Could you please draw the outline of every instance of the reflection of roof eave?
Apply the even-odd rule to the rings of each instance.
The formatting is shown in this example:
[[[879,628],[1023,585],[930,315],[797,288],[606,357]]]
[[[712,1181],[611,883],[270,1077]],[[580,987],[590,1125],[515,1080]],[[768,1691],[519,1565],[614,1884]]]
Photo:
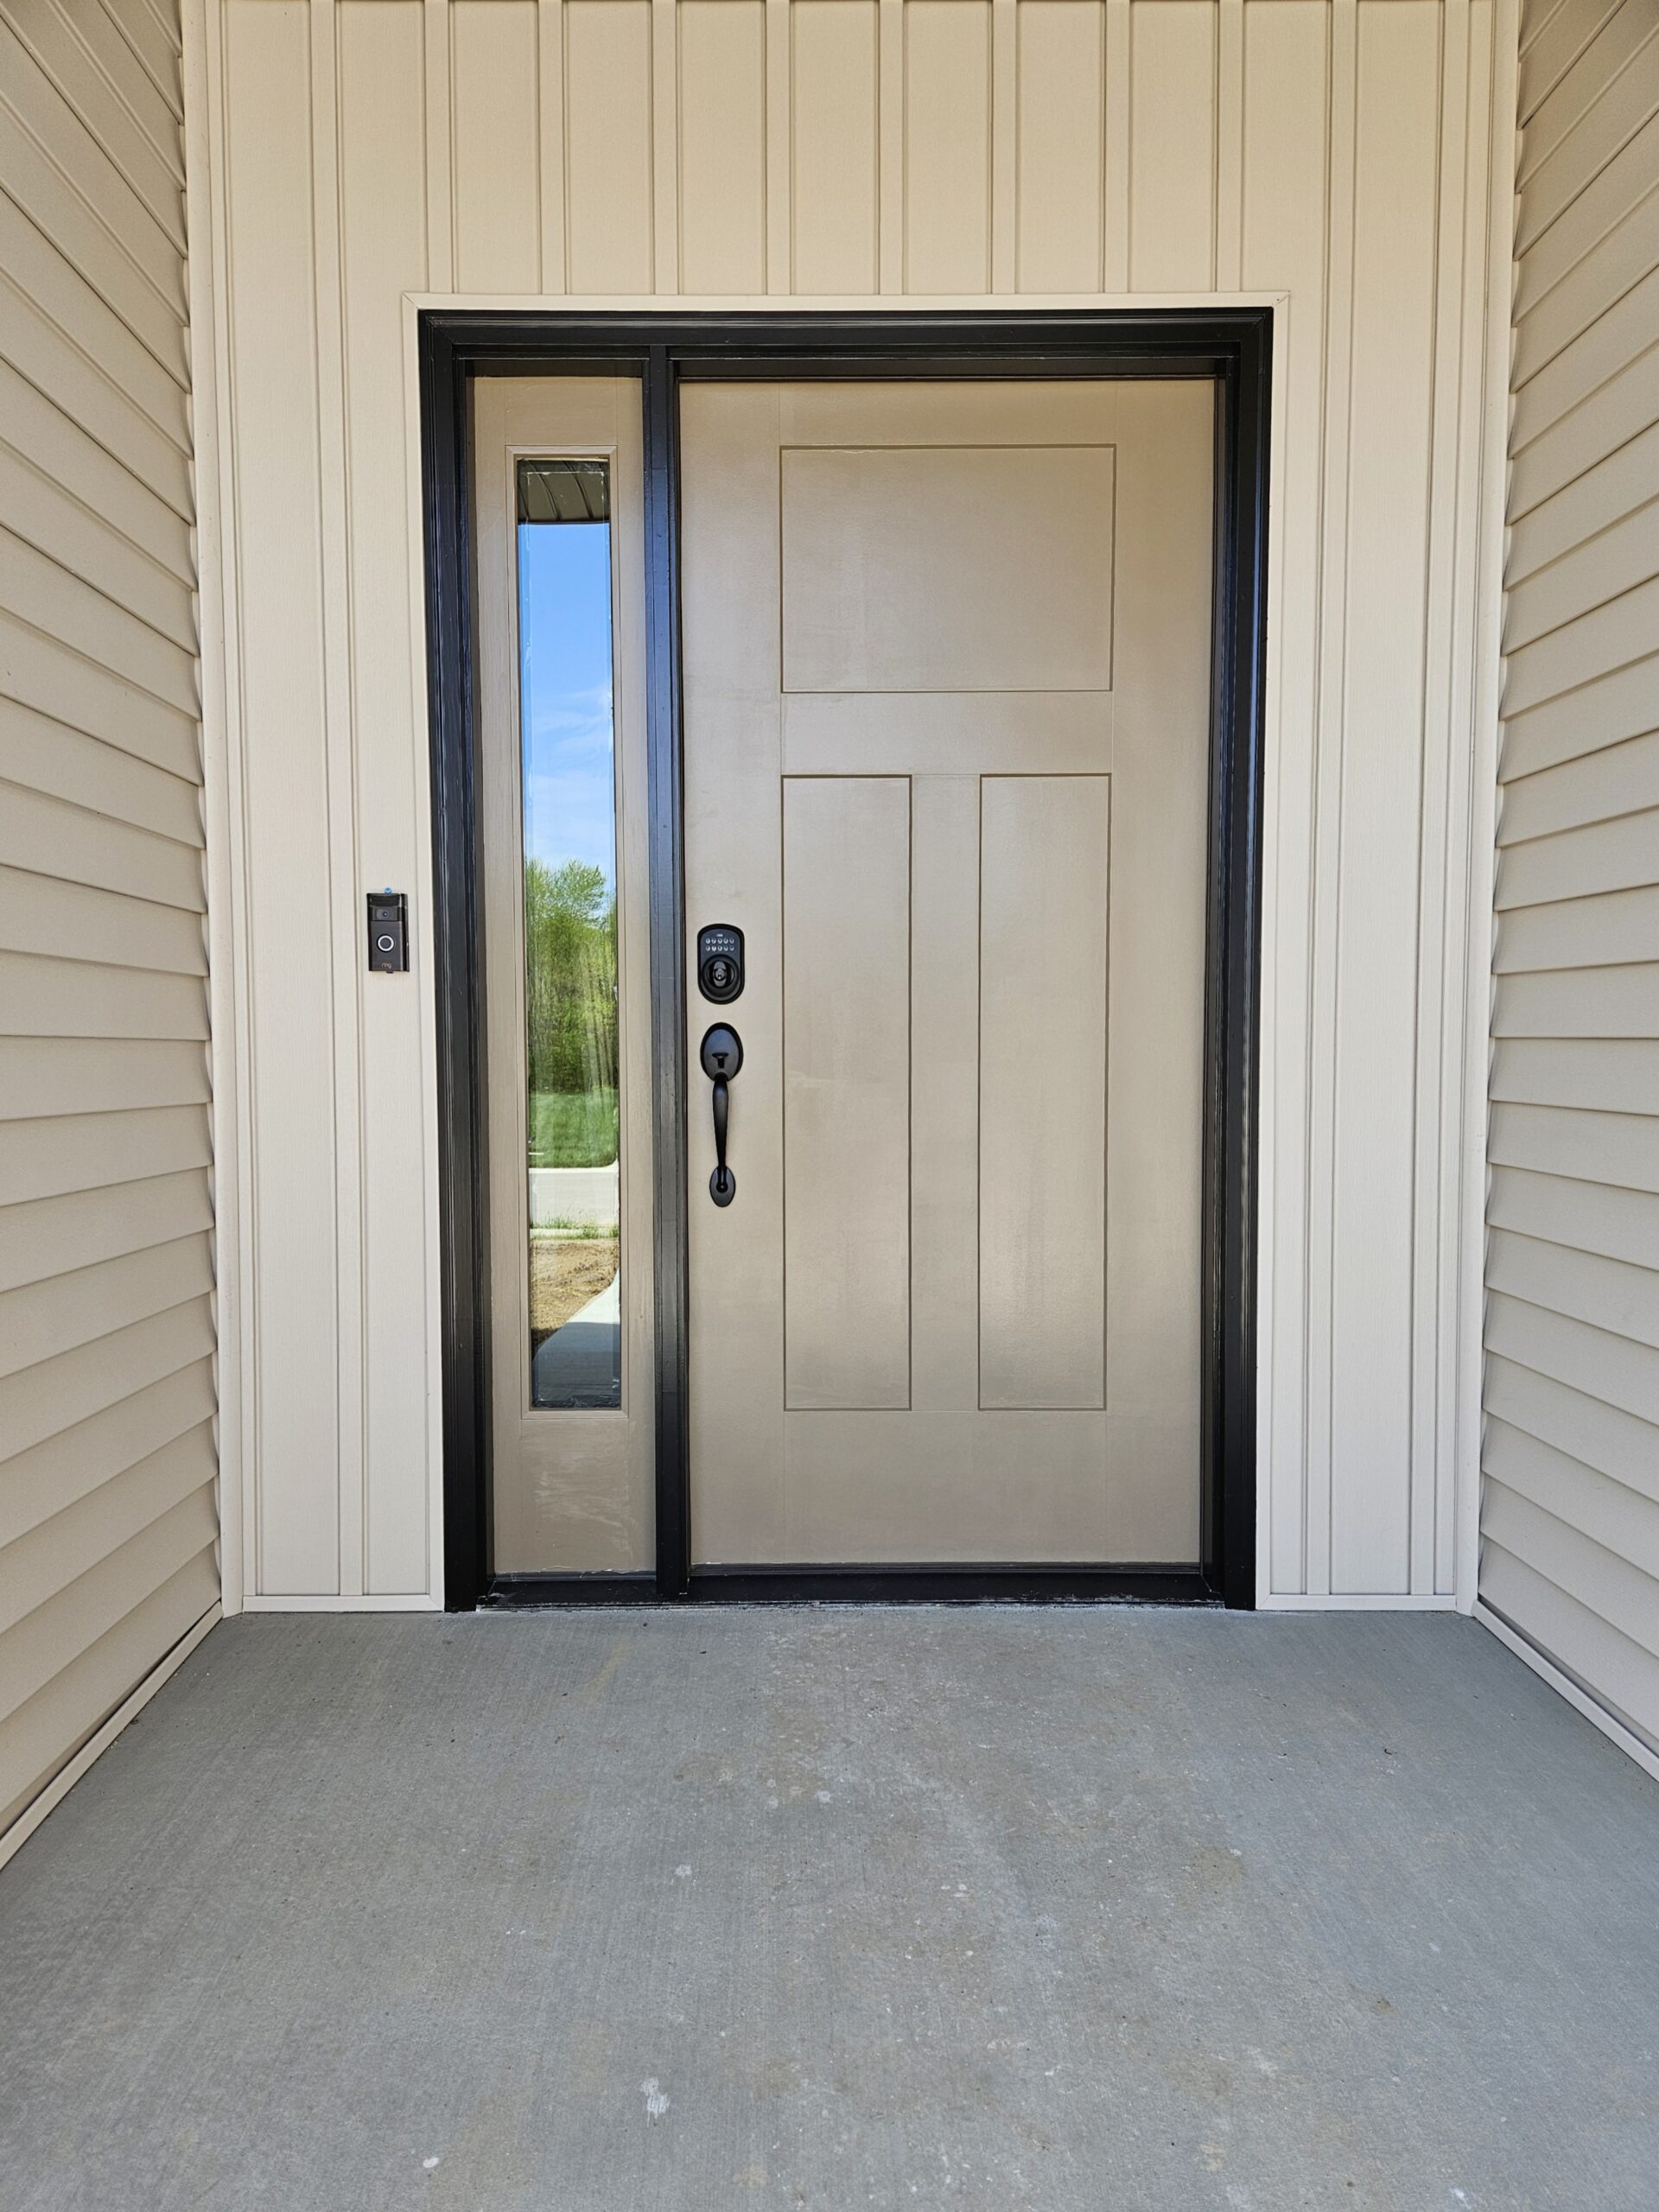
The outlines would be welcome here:
[[[518,468],[518,518],[519,523],[607,522],[609,518],[608,467],[602,460],[521,460]]]

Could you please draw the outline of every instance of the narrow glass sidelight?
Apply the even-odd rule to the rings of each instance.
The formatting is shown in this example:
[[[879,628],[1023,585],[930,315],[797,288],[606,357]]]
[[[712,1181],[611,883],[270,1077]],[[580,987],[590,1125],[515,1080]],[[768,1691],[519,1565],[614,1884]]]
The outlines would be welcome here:
[[[617,1408],[621,1401],[616,782],[613,674],[613,569],[608,464],[601,459],[540,459],[518,461],[517,546],[521,728],[531,1406],[539,1409]]]

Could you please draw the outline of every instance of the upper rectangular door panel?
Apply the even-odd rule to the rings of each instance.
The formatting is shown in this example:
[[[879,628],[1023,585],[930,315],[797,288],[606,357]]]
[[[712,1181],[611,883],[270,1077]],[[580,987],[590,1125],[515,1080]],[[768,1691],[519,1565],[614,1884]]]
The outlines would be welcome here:
[[[1114,454],[1109,446],[942,447],[796,448],[782,454],[783,690],[786,692],[922,693],[1099,690],[1110,688]]]

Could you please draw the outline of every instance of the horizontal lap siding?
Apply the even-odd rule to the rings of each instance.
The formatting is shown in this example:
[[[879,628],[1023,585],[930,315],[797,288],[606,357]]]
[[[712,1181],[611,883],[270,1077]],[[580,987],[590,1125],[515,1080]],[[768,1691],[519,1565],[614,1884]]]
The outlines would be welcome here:
[[[177,11],[150,0],[33,0],[0,22],[0,1834],[218,1598],[206,960]]]
[[[1481,1594],[1490,1607],[1652,1745],[1659,1740],[1659,16],[1642,0],[1561,0],[1524,18],[1510,515],[1494,1004]]]

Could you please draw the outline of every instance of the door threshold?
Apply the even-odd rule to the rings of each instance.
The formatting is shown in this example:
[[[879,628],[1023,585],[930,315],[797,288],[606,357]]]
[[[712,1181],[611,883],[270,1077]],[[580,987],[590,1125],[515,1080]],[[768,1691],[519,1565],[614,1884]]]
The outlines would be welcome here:
[[[654,1573],[500,1573],[493,1576],[479,1601],[479,1611],[523,1611],[572,1605],[638,1607],[659,1602],[660,1594]]]
[[[664,1592],[650,1573],[505,1573],[493,1578],[480,1609],[523,1611],[575,1605],[637,1607],[658,1604],[864,1604],[1220,1605],[1221,1595],[1198,1568],[1169,1565],[1115,1567],[1062,1565],[1004,1567],[978,1565],[814,1566],[765,1568],[714,1567],[694,1569],[684,1589]]]
[[[687,1594],[692,1599],[718,1602],[762,1602],[980,1604],[1128,1604],[1198,1605],[1221,1602],[1198,1568],[1161,1565],[1132,1567],[1046,1565],[917,1565],[884,1567],[809,1565],[780,1568],[708,1567],[693,1569]]]

